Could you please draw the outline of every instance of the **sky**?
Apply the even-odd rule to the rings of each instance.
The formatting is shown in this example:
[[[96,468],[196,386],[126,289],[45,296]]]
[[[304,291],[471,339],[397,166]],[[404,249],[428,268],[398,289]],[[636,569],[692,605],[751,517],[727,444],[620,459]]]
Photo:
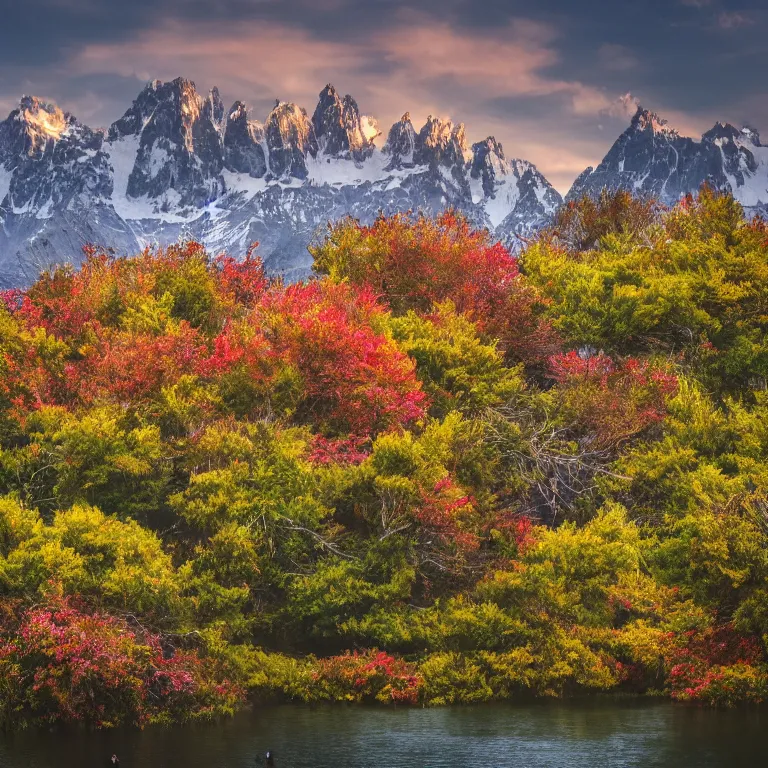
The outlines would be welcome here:
[[[697,137],[719,120],[768,130],[768,0],[411,0],[0,0],[0,114],[3,118],[25,93],[51,100],[93,127],[107,126],[126,110],[148,79],[192,78],[202,93],[217,85],[227,106],[238,98],[250,106],[253,118],[263,120],[277,99],[299,103],[311,113],[326,82],[356,98],[362,112],[377,117],[383,132],[407,110],[418,129],[429,114],[464,122],[471,142],[492,134],[503,144],[506,156],[530,159],[562,193],[585,167],[597,164],[630,119],[638,103],[658,113],[683,134]]]

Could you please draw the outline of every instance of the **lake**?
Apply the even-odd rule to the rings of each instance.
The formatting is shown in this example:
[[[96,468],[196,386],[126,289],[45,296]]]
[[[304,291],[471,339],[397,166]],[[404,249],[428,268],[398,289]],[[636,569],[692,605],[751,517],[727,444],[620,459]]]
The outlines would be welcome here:
[[[717,711],[676,705],[662,701],[614,700],[576,701],[434,709],[395,709],[336,706],[313,708],[286,706],[256,710],[216,724],[160,729],[101,731],[24,732],[0,737],[0,768],[102,768],[113,751],[120,757],[120,768],[254,768],[262,765],[265,750],[274,750],[277,768],[480,768],[593,768],[601,766],[691,768],[765,766],[768,752],[768,710]]]

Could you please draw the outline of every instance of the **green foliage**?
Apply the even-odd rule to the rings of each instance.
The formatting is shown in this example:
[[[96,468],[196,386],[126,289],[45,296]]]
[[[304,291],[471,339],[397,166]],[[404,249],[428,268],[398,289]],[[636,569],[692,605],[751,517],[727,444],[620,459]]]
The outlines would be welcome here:
[[[661,222],[646,226],[632,225],[632,237],[605,234],[599,237],[576,238],[575,251],[559,242],[556,232],[548,234],[526,251],[521,262],[526,274],[549,301],[547,313],[556,329],[574,346],[590,345],[615,354],[681,354],[687,367],[713,388],[726,391],[745,391],[757,378],[764,382],[768,373],[768,348],[765,343],[768,293],[768,266],[765,259],[765,234],[761,224],[746,223],[737,202],[704,188],[700,196],[661,216]],[[572,206],[567,216],[578,221],[614,215],[615,197],[602,197],[595,212],[595,203],[586,200]]]
[[[39,516],[11,498],[5,497],[0,504],[0,526],[3,532],[0,566],[0,589],[7,596],[23,595],[36,600],[59,594],[86,597],[103,606],[144,616],[158,625],[172,626],[182,618],[185,608],[179,597],[181,583],[173,566],[158,537],[134,521],[123,522],[92,507],[77,504],[56,514],[48,525]]]
[[[403,350],[416,361],[417,372],[432,403],[431,414],[440,417],[455,409],[467,414],[477,413],[486,408],[500,406],[510,401],[524,389],[524,381],[519,371],[505,366],[502,357],[493,344],[483,343],[474,324],[464,315],[458,314],[451,301],[436,305],[433,315],[422,317],[410,310],[405,316],[391,320],[393,335]]]

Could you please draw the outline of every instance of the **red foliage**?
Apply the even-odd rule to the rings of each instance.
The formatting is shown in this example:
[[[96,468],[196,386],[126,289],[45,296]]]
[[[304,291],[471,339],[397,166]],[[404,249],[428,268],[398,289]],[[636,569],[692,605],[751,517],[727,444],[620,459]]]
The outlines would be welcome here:
[[[0,301],[8,312],[12,314],[20,310],[25,299],[25,293],[18,289],[8,289],[6,290],[0,290]]]
[[[556,355],[550,358],[551,375],[559,384],[564,393],[565,401],[580,423],[591,435],[595,448],[601,449],[617,445],[650,426],[663,420],[667,412],[667,402],[677,391],[678,382],[675,376],[631,358],[620,364],[601,353],[584,359],[573,351],[566,354]]]
[[[21,423],[29,412],[36,410],[46,404],[59,402],[67,398],[68,387],[64,371],[66,360],[65,356],[66,348],[59,345],[48,345],[44,334],[33,335],[22,331],[16,334],[10,333],[0,341],[0,401],[5,401],[10,405],[9,414]]]
[[[347,277],[356,285],[370,288],[398,315],[411,309],[427,314],[436,302],[451,300],[459,312],[468,314],[486,335],[500,341],[500,347],[517,359],[534,363],[542,362],[559,347],[550,325],[536,316],[536,306],[539,300],[533,288],[524,284],[520,277],[517,260],[502,244],[492,241],[487,231],[473,229],[463,216],[449,210],[432,219],[401,214],[391,217],[379,217],[371,227],[348,222],[341,226],[355,228],[360,238],[353,238],[355,252],[348,255]]]
[[[383,326],[383,312],[372,292],[324,282],[285,286],[268,282],[260,260],[250,252],[242,263],[223,255],[210,261],[200,245],[192,243],[144,253],[132,261],[90,251],[80,272],[61,269],[44,275],[26,294],[12,293],[2,295],[20,326],[19,337],[2,349],[3,380],[0,393],[22,413],[51,403],[71,407],[101,398],[130,404],[151,398],[187,373],[220,384],[225,401],[240,410],[262,406],[276,391],[285,392],[285,406],[298,421],[315,423],[325,436],[350,436],[357,441],[394,426],[408,425],[424,416],[427,403],[412,361],[377,328]],[[143,317],[145,311],[148,330],[131,330],[125,318]],[[39,334],[40,327],[59,341],[58,346]],[[318,444],[317,460],[328,451]],[[349,460],[355,460],[354,451],[344,450]]]
[[[369,700],[390,701],[396,703],[416,704],[421,697],[424,681],[416,671],[415,665],[393,657],[382,651],[373,650],[362,653],[355,652],[317,660],[313,678],[318,687],[330,689],[334,698],[341,699],[345,694],[361,700]]]
[[[467,526],[474,511],[471,497],[463,494],[449,476],[436,483],[432,491],[422,490],[422,499],[415,513],[415,518],[424,532],[431,537],[435,536],[442,545],[449,545],[456,548],[461,554],[477,550],[480,545],[480,537]]]
[[[599,354],[586,357],[581,357],[575,350],[565,354],[554,355],[550,360],[550,368],[553,378],[561,382],[567,382],[577,377],[585,379],[595,379],[603,386],[607,385],[609,376],[615,372],[616,368],[612,359],[601,352]]]
[[[96,396],[109,397],[125,402],[141,399],[158,392],[160,388],[177,381],[180,376],[193,371],[200,357],[205,351],[198,331],[182,321],[177,331],[160,335],[117,333],[107,335],[97,343],[86,359],[67,367],[67,375],[72,377],[73,393],[79,395],[81,400],[89,400]]]
[[[322,465],[329,464],[360,464],[370,455],[364,449],[368,441],[355,438],[328,439],[321,436],[315,436],[312,445],[312,452],[309,459],[314,463]]]
[[[79,338],[95,318],[89,297],[84,289],[88,285],[89,273],[72,273],[62,268],[52,273],[43,273],[39,279],[25,294],[18,309],[18,315],[28,327],[41,327],[57,339]]]
[[[488,527],[502,532],[510,536],[514,540],[516,547],[518,556],[522,556],[534,543],[534,523],[528,516],[515,513],[511,513],[506,511],[497,514]]]
[[[745,229],[748,234],[757,235],[758,241],[763,248],[768,248],[768,221],[761,217],[755,216],[749,223]]]
[[[729,680],[731,670],[737,669],[741,672],[742,684],[746,674],[747,681],[754,676],[755,682],[748,684],[756,690],[739,693],[736,698],[760,698],[760,678],[763,674],[755,672],[754,667],[762,661],[763,655],[760,643],[755,637],[742,635],[729,623],[699,631],[691,630],[680,636],[670,635],[670,650],[667,654],[666,663],[670,666],[668,681],[671,696],[675,699],[729,704],[729,693],[733,695],[733,682]]]
[[[394,342],[374,330],[370,324],[381,313],[370,291],[354,292],[346,285],[335,285],[325,282],[292,285],[269,292],[262,303],[261,312],[266,326],[271,326],[274,350],[283,362],[293,366],[300,372],[304,387],[303,413],[306,418],[322,424],[329,431],[363,437],[396,425],[406,425],[425,416],[426,397],[416,376],[414,362],[400,351]]]
[[[204,377],[213,378],[237,369],[242,370],[251,380],[266,383],[272,378],[276,361],[270,344],[261,330],[249,324],[229,324],[214,338],[210,354],[200,357],[195,366],[195,372]]]
[[[50,607],[29,609],[22,617],[20,625],[8,639],[0,641],[0,662],[9,662],[1,666],[5,691],[16,690],[18,700],[15,704],[36,722],[85,721],[101,726],[127,722],[139,725],[170,712],[188,716],[214,710],[223,704],[230,704],[242,698],[242,692],[224,679],[211,683],[205,661],[192,651],[178,651],[171,655],[164,654],[158,636],[146,635],[142,641],[119,619],[100,613],[85,614],[64,602]]]
[[[258,244],[254,243],[248,250],[244,260],[238,260],[228,255],[221,255],[215,259],[214,263],[217,269],[219,288],[232,302],[252,306],[259,300],[269,285],[261,259],[253,254]]]

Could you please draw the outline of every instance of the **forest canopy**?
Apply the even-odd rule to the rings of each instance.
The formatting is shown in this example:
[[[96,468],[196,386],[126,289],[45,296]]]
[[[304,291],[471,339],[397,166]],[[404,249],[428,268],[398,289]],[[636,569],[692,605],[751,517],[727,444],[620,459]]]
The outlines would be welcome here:
[[[748,220],[733,198],[705,189],[670,210],[620,191],[570,203],[518,256],[456,214],[381,217],[368,227],[348,218],[332,225],[312,250],[315,277],[293,285],[268,277],[254,251],[240,261],[188,242],[122,259],[92,247],[81,270],[62,267],[43,274],[28,290],[0,293],[0,719],[6,726],[82,721],[102,726],[180,721],[229,713],[251,701],[344,701],[443,704],[606,691],[654,694],[720,706],[762,701],[768,693],[768,226],[760,219]]]

